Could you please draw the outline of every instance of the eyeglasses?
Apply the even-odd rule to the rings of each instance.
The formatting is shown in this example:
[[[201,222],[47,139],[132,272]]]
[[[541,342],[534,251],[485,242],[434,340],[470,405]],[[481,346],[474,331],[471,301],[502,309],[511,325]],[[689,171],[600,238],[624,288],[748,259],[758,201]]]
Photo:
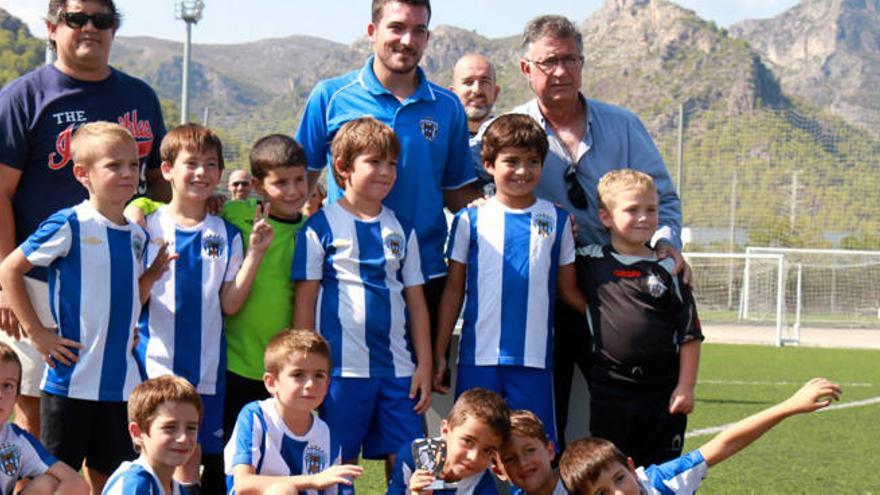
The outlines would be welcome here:
[[[568,55],[560,58],[552,57],[542,60],[527,60],[527,62],[536,65],[543,73],[548,73],[554,70],[557,66],[561,65],[568,70],[578,69],[583,64],[584,60],[583,56]]]
[[[569,200],[574,207],[580,209],[586,209],[588,206],[588,202],[586,194],[577,178],[575,166],[569,166],[564,175],[564,179],[568,186],[568,196]]]
[[[117,20],[115,15],[106,13],[98,13],[90,15],[83,12],[63,12],[59,14],[59,19],[64,21],[70,29],[82,29],[90,20],[96,29],[103,30],[114,28],[117,26]]]
[[[250,185],[250,182],[246,181],[236,181],[231,184],[234,187],[245,187]]]

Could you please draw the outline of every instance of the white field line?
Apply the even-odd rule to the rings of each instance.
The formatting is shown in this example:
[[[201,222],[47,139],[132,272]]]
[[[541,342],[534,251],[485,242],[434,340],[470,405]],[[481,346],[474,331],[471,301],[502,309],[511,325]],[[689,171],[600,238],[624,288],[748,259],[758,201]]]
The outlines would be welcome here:
[[[818,413],[850,408],[867,406],[875,404],[880,404],[880,396],[862,400],[832,405],[816,411]],[[736,424],[736,421],[728,424],[695,430],[686,433],[685,437],[688,438],[697,437],[705,435],[716,434],[727,429]]]
[[[698,384],[709,384],[732,385],[744,385],[767,386],[765,385],[776,386],[803,385],[804,382],[792,381],[752,381],[730,380],[698,380]],[[840,385],[844,387],[873,387],[874,383],[858,382],[841,382]]]

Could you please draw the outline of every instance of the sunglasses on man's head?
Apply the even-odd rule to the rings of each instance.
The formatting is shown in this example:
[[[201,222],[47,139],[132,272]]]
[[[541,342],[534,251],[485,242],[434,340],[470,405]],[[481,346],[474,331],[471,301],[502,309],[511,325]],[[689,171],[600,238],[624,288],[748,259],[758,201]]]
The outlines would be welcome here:
[[[72,29],[82,29],[90,20],[96,29],[103,30],[110,29],[116,27],[117,22],[116,17],[112,14],[105,13],[87,14],[83,12],[63,12],[59,14],[59,19],[64,21],[66,25]]]
[[[588,205],[586,194],[576,176],[576,168],[570,165],[563,176],[568,186],[568,196],[569,200],[575,208],[582,209],[586,209]]]

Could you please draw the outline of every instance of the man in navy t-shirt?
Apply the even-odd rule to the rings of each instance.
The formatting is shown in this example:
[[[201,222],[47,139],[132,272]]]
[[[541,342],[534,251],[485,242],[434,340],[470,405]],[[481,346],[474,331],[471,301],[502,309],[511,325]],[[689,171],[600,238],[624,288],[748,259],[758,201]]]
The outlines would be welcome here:
[[[158,98],[147,84],[108,66],[111,45],[120,23],[120,17],[112,0],[50,0],[47,18],[48,39],[59,57],[54,64],[41,67],[13,81],[0,91],[0,237],[0,262],[37,228],[40,223],[56,211],[80,203],[88,196],[86,190],[73,178],[70,142],[74,130],[85,122],[109,121],[124,125],[137,140],[141,171],[140,193],[148,192],[157,199],[167,199],[169,190],[160,173],[159,145],[166,132]],[[42,371],[42,358],[28,343],[20,342],[15,347],[24,362],[21,393],[16,406],[16,421],[34,435],[39,435],[39,382]],[[48,292],[44,272],[35,270],[26,277],[28,289],[44,324],[55,325],[48,307]],[[13,337],[19,337],[19,328],[0,287],[0,328]]]

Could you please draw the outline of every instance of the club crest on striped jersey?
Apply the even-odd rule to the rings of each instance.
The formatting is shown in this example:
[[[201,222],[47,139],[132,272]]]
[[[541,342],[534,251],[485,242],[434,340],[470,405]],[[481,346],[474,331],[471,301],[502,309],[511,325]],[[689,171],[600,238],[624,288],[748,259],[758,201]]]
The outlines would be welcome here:
[[[402,259],[404,252],[404,248],[405,242],[403,237],[394,231],[385,237],[384,242],[385,247],[395,259]]]
[[[661,278],[655,273],[651,273],[647,280],[648,291],[653,298],[658,298],[662,296],[666,291],[667,287],[663,282]]]
[[[551,215],[543,213],[537,213],[532,216],[532,229],[541,237],[547,237],[553,234],[554,228],[554,220]]]
[[[139,262],[142,261],[145,253],[144,244],[145,244],[145,240],[138,236],[132,236],[132,240],[131,244],[136,258]]]
[[[10,443],[0,444],[0,467],[5,475],[10,476],[14,476],[18,473],[20,466],[20,450],[17,445]]]
[[[311,475],[317,474],[324,470],[324,468],[327,464],[327,454],[318,446],[313,444],[309,444],[304,451],[304,466],[306,474]]]
[[[204,255],[211,258],[218,258],[222,256],[224,252],[225,241],[221,236],[214,234],[204,236],[203,242],[203,246]]]
[[[433,141],[439,134],[439,124],[434,120],[430,117],[425,117],[420,120],[419,125],[421,132],[425,138],[429,141]]]

